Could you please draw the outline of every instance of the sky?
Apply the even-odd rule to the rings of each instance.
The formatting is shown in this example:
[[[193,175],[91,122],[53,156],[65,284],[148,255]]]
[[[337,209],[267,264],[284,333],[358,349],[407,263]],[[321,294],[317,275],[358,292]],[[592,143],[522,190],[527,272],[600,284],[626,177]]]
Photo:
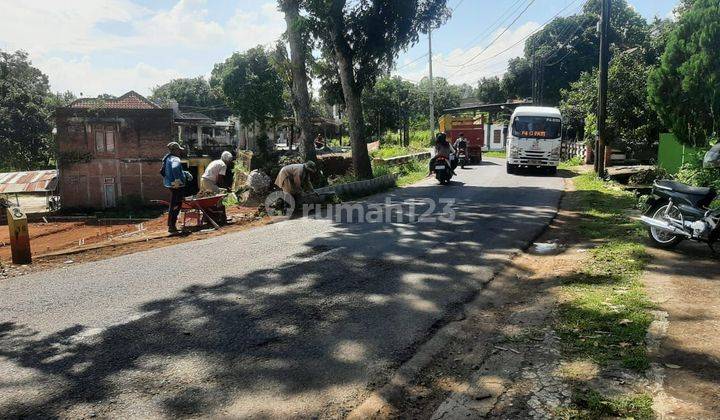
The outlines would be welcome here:
[[[34,65],[47,74],[53,91],[69,91],[89,97],[104,93],[119,95],[131,90],[147,95],[154,87],[178,77],[209,76],[215,63],[222,62],[235,51],[243,51],[259,44],[271,46],[286,28],[283,17],[272,0],[0,0],[0,49],[7,51],[22,50],[27,52]],[[448,0],[449,6],[454,9],[452,19],[433,32],[433,74],[447,78],[453,83],[474,83],[482,77],[503,74],[509,59],[522,54],[523,38],[539,28],[556,14],[567,15],[577,12],[584,0]],[[394,74],[416,82],[428,73],[427,37],[422,37],[418,43],[400,54]],[[678,0],[628,0],[645,18],[669,16]]]

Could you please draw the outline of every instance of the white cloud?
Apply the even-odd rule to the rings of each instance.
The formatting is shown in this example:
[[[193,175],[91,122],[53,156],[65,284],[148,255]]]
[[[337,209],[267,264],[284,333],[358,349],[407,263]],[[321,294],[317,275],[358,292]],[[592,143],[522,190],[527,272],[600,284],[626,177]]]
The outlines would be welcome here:
[[[215,62],[221,61],[235,51],[244,50],[259,44],[266,45],[278,38],[285,28],[283,17],[272,0],[255,4],[247,2],[232,13],[232,17],[221,23],[211,18],[207,0],[177,0],[171,8],[156,10],[142,7],[130,0],[0,0],[0,48],[11,50],[22,49],[28,52],[35,65],[49,75],[53,90],[70,90],[83,93],[87,96],[105,92],[119,94],[131,89],[147,94],[152,86],[162,83],[174,77],[188,77],[209,72]],[[118,56],[116,61],[108,63],[108,52]],[[209,49],[221,56],[207,57]],[[101,62],[100,54],[104,54],[105,61]]]
[[[206,4],[206,0],[179,0],[170,10],[157,13],[147,20],[137,24],[138,32],[132,41],[138,45],[155,45],[179,48],[196,47],[206,46],[210,43],[219,42],[226,33],[225,29],[218,23],[208,19],[208,11],[202,7]]]
[[[249,11],[238,9],[228,23],[227,28],[227,37],[234,40],[234,48],[239,51],[254,47],[259,44],[266,45],[273,42],[278,39],[285,30],[284,16],[277,8],[277,3],[265,3],[260,7],[258,11]]]
[[[22,1],[10,0],[0,0],[0,9],[2,13],[0,20],[0,42],[4,48],[28,50],[33,57],[49,53],[67,52],[76,53],[88,53],[102,49],[116,48],[124,43],[121,37],[109,35],[98,35],[95,30],[97,22],[112,21],[129,23],[145,15],[149,12],[128,0],[77,0],[62,2],[55,0]]]
[[[505,32],[497,41],[484,51],[486,44],[477,45],[468,49],[458,48],[446,54],[441,53],[433,55],[433,75],[446,78],[452,83],[457,84],[466,83],[475,84],[481,77],[500,75],[506,71],[508,59],[523,55],[524,45],[524,38],[539,28],[540,24],[536,22],[527,22],[516,29]],[[404,78],[417,81],[427,75],[427,58],[398,69],[397,73]],[[491,40],[498,36],[505,28],[500,28],[487,38]],[[400,67],[413,60],[406,60],[405,63],[398,63]]]
[[[86,97],[92,97],[104,93],[119,95],[123,94],[130,90],[134,90],[142,94],[149,94],[152,88],[174,78],[182,77],[182,73],[172,69],[161,69],[145,63],[140,62],[131,67],[109,68],[100,68],[92,63],[91,59],[87,56],[77,60],[66,60],[55,57],[46,60],[42,59],[35,62],[37,66],[47,73],[53,90],[62,91],[70,90],[78,95],[82,93]]]

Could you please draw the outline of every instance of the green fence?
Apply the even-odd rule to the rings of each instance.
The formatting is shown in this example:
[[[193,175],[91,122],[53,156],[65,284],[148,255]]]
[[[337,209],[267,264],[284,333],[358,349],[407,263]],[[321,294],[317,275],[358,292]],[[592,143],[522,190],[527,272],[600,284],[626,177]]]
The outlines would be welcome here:
[[[683,163],[688,159],[693,159],[697,152],[694,148],[682,145],[672,133],[662,133],[660,137],[658,152],[658,165],[671,174],[677,173]]]

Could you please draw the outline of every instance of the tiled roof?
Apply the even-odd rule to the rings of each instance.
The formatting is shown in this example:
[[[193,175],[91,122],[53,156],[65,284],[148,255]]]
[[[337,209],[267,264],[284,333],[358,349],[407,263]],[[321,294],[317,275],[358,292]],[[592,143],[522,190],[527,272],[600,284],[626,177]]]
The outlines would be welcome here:
[[[57,170],[40,170],[38,171],[15,172],[5,173],[0,173],[0,193],[7,194],[16,193],[39,192],[54,191],[57,186]]]
[[[159,109],[159,106],[138,93],[133,91],[130,91],[125,94],[117,98],[113,99],[87,98],[82,98],[75,101],[68,105],[69,108],[90,108],[113,109]]]

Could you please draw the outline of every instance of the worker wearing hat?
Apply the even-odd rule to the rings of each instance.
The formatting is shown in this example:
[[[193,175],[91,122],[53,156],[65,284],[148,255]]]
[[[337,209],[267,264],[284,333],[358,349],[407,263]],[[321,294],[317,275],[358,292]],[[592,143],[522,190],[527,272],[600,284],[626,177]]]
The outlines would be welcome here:
[[[178,231],[176,225],[178,216],[180,211],[189,174],[183,170],[180,158],[185,150],[176,142],[172,142],[167,145],[168,152],[164,157],[162,161],[162,168],[160,172],[164,179],[164,186],[171,191],[171,196],[168,215],[168,233],[177,235]]]
[[[206,168],[200,179],[200,191],[215,194],[219,193],[220,185],[224,185],[227,168],[233,160],[233,156],[229,151],[225,151],[221,154],[221,158],[213,161]]]
[[[312,192],[313,188],[310,178],[317,170],[316,165],[313,161],[309,161],[303,164],[291,164],[285,166],[280,170],[274,184],[284,192],[293,196],[297,204],[303,193]]]

